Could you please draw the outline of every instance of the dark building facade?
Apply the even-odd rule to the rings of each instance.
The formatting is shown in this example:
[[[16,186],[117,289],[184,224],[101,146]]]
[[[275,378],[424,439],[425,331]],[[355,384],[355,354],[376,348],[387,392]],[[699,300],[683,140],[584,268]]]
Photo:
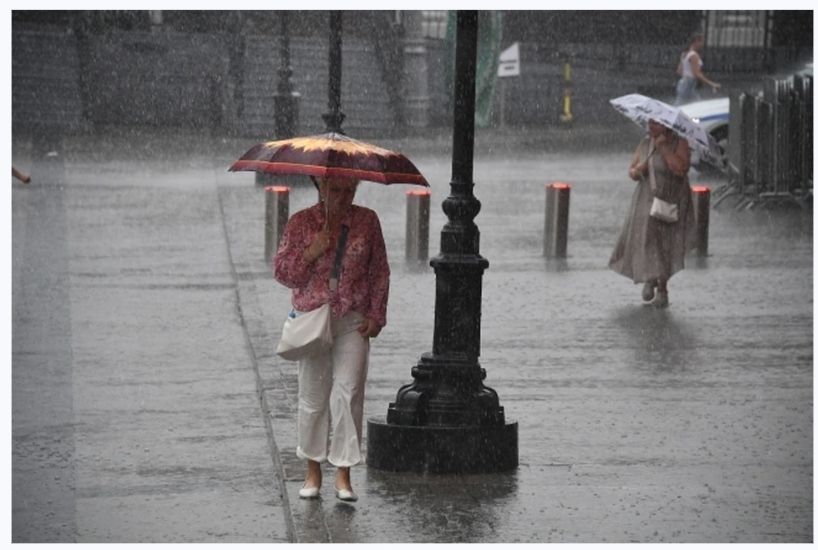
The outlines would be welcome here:
[[[15,133],[41,126],[80,131],[111,125],[180,127],[258,137],[272,137],[274,101],[279,71],[280,15],[274,11],[13,11],[12,16],[12,118]],[[558,124],[564,107],[566,64],[570,66],[571,105],[574,123],[617,116],[607,105],[608,98],[635,91],[665,99],[672,95],[677,60],[692,32],[705,32],[709,44],[704,54],[707,73],[722,82],[745,83],[812,59],[812,11],[509,11],[480,13],[481,73],[478,83],[483,104],[481,124],[536,125]],[[346,11],[343,18],[342,107],[345,131],[358,136],[401,135],[451,123],[452,12],[442,11]],[[288,18],[293,89],[299,94],[299,133],[322,132],[327,105],[328,45],[328,11],[291,11]],[[496,78],[496,55],[515,42],[520,46],[520,76]]]

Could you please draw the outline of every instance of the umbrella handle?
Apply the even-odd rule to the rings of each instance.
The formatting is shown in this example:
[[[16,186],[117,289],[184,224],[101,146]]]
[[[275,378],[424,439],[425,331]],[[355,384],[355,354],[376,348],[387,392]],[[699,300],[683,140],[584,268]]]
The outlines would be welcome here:
[[[325,217],[324,230],[327,231],[329,230],[329,193],[330,189],[327,185],[326,190],[327,196],[323,199],[325,213]],[[319,196],[320,194],[320,187],[319,189]]]

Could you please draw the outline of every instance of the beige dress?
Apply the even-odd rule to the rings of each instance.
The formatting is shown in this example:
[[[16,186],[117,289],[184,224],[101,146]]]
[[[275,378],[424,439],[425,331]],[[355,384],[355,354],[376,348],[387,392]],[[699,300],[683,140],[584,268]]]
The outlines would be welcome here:
[[[647,174],[637,183],[628,214],[609,262],[609,267],[614,271],[639,283],[655,280],[659,278],[667,280],[675,273],[684,268],[685,255],[694,245],[694,223],[691,192],[687,176],[680,177],[670,172],[658,151],[649,158],[654,168],[657,191],[659,198],[679,205],[679,222],[667,223],[651,217],[649,213],[654,195]],[[639,146],[640,158],[644,158],[649,154],[650,138],[646,137]]]

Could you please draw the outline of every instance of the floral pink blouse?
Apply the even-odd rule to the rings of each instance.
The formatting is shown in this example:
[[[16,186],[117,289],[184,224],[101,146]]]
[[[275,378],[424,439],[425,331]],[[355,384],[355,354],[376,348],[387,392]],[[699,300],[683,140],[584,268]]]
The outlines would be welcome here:
[[[352,205],[342,223],[350,227],[340,273],[338,289],[332,296],[328,284],[336,252],[336,242],[319,258],[309,265],[302,257],[313,236],[324,226],[325,214],[320,203],[295,213],[288,222],[273,261],[274,276],[277,281],[292,289],[292,306],[299,311],[310,311],[331,300],[332,318],[338,318],[351,311],[356,311],[373,320],[381,326],[385,326],[390,274],[385,245],[379,220],[376,213],[368,208]]]

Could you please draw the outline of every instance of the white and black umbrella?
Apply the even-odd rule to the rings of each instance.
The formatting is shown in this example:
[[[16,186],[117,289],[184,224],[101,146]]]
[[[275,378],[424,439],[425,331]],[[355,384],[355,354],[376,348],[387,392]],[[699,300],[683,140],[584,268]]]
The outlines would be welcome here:
[[[652,98],[639,94],[630,94],[609,100],[615,109],[647,130],[649,120],[654,120],[687,139],[691,147],[696,149],[704,156],[712,160],[718,159],[716,144],[712,137],[699,125],[678,108]]]

